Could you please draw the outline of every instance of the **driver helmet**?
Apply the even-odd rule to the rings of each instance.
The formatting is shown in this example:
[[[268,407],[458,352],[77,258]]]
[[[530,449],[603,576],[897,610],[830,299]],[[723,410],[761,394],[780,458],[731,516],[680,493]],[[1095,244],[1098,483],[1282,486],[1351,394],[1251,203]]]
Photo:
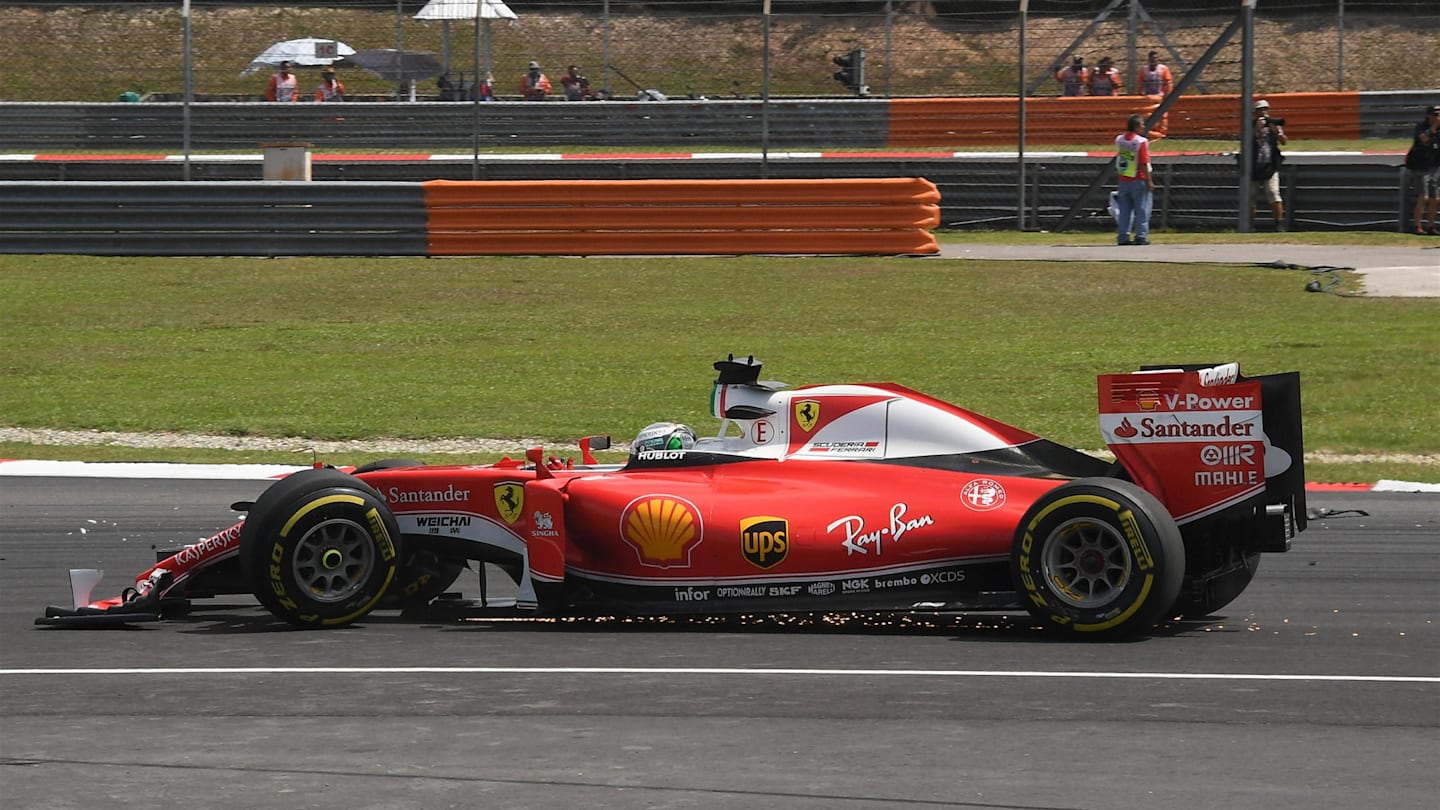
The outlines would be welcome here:
[[[657,422],[646,427],[638,434],[631,447],[632,452],[655,450],[684,450],[692,448],[696,441],[696,434],[691,428],[683,424],[670,422]]]

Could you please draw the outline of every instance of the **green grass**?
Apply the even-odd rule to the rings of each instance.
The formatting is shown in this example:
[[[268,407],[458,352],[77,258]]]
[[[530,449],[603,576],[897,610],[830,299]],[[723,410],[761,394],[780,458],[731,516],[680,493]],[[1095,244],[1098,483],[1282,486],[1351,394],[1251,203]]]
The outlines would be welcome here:
[[[1152,228],[1152,234],[1163,234],[1165,244],[1257,244],[1289,244],[1400,247],[1437,247],[1432,241],[1419,240],[1412,234],[1388,231],[1308,231],[1301,233],[1278,233],[1268,230],[1242,234],[1231,231],[1200,232],[1158,228]],[[1069,230],[1061,232],[1038,231],[1023,233],[995,230],[955,231],[936,235],[941,242],[1012,245],[1034,244],[1039,245],[1110,245],[1115,237],[1110,228],[1098,229],[1090,224],[1086,230]],[[1261,228],[1267,227],[1261,214]]]
[[[1250,374],[1297,369],[1303,374],[1307,452],[1440,454],[1440,352],[1436,352],[1440,300],[1372,299],[1306,294],[1303,273],[1249,267],[845,258],[760,258],[186,259],[0,256],[0,422],[9,426],[349,439],[373,437],[537,437],[554,443],[597,432],[626,437],[656,418],[680,419],[708,431],[709,364],[726,352],[753,353],[767,361],[765,377],[797,383],[886,380],[901,382],[1073,446],[1096,449],[1094,375],[1131,369],[1142,363],[1239,360]],[[1385,463],[1334,468],[1331,478],[1440,477],[1435,466]],[[87,458],[185,459],[193,452],[88,448],[72,452]],[[61,457],[60,449],[9,444],[0,453],[14,457]]]

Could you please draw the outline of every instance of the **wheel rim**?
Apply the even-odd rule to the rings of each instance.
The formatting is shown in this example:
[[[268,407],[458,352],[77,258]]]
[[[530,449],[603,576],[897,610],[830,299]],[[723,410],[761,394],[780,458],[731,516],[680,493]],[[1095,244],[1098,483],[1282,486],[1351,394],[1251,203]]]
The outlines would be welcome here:
[[[315,601],[327,603],[341,602],[353,596],[363,588],[375,565],[375,544],[367,528],[347,519],[330,519],[320,523],[305,533],[296,546],[292,561],[292,572],[296,580]]]
[[[1126,539],[1112,526],[1089,519],[1073,519],[1056,528],[1047,540],[1042,560],[1044,577],[1063,601],[1077,608],[1096,608],[1110,604],[1122,592],[1132,573],[1133,561]]]

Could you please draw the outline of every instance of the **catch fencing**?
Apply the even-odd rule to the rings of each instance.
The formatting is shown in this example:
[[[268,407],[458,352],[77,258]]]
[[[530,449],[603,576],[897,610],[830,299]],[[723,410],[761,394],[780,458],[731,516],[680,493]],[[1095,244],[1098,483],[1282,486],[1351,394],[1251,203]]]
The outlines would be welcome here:
[[[218,0],[34,4],[7,8],[7,36],[0,39],[0,149],[14,153],[95,152],[184,153],[184,180],[228,174],[211,160],[278,142],[309,143],[316,154],[364,151],[390,166],[330,165],[347,179],[405,175],[411,153],[469,155],[468,172],[451,162],[430,177],[551,179],[550,155],[518,169],[498,165],[509,155],[560,149],[601,152],[639,148],[723,152],[938,148],[979,153],[1010,147],[1030,155],[1057,146],[1080,151],[1108,142],[1130,112],[1153,114],[1157,97],[1138,95],[1137,76],[1149,49],[1171,68],[1175,85],[1154,125],[1174,140],[1204,139],[1193,151],[1220,151],[1246,133],[1243,98],[1263,94],[1290,123],[1290,139],[1404,138],[1425,104],[1435,103],[1440,9],[1432,0],[1078,0],[902,2],[776,0],[763,4],[589,0],[528,0],[516,7],[516,21],[416,20],[424,0],[334,0],[322,3]],[[340,61],[350,100],[340,103],[260,103],[270,67],[241,71],[269,44],[315,36],[363,50],[391,48],[432,53],[454,81],[494,72],[498,103],[445,101],[433,74],[397,80]],[[1103,169],[1095,163],[1088,182],[1070,188],[1071,164],[1046,160],[1036,178],[1001,165],[983,175],[1012,185],[941,191],[945,221],[1070,227],[1103,201]],[[1185,227],[1231,227],[1224,190],[1239,172],[1228,156],[1196,159],[1194,184],[1161,189],[1161,219]],[[1292,161],[1284,174],[1293,226],[1387,228],[1405,217],[1373,206],[1366,191],[1337,210],[1318,196],[1304,209],[1314,173]],[[557,86],[566,64],[588,74],[595,101],[518,102],[516,80],[532,59],[542,63]],[[1101,57],[1113,57],[1122,97],[1061,98],[1056,72],[1078,56],[1092,69]],[[587,173],[597,176],[706,176],[695,160],[674,171],[622,160]],[[78,162],[49,167],[5,162],[5,177],[82,176],[111,170]],[[792,169],[764,161],[736,163],[737,172],[779,178]],[[303,64],[297,71],[305,99],[319,78],[319,64]],[[1364,189],[1400,182],[1364,168]],[[1050,195],[1069,186],[1072,198],[1056,202]],[[827,166],[820,176],[847,174]]]
[[[0,99],[11,101],[110,101],[129,91],[145,98],[179,100],[189,87],[196,101],[262,99],[270,69],[241,75],[252,59],[273,43],[303,37],[331,38],[360,51],[387,48],[429,52],[457,79],[492,72],[499,98],[518,98],[517,81],[531,59],[541,63],[556,89],[567,65],[581,66],[596,93],[613,100],[632,99],[652,88],[671,99],[821,96],[936,97],[1012,95],[1024,83],[1030,96],[1060,95],[1053,73],[1079,55],[1089,67],[1111,56],[1129,94],[1149,49],[1158,50],[1178,83],[1242,5],[1238,0],[1030,0],[1026,16],[1018,0],[938,0],[931,2],[861,0],[738,2],[679,0],[516,0],[513,20],[417,20],[425,0],[190,0],[188,18],[181,0],[91,0],[82,4],[36,0],[6,5],[6,37],[0,37]],[[1440,7],[1431,0],[1257,0],[1256,89],[1263,93],[1407,89],[1432,85],[1438,71],[1433,43],[1440,30]],[[340,63],[340,73],[351,98],[410,98],[409,84]],[[1239,93],[1243,59],[1237,41],[1211,62],[1200,93]],[[838,83],[833,58],[865,50],[864,91]],[[318,65],[302,63],[296,70],[306,98],[320,80]],[[422,99],[440,97],[434,76],[421,76],[414,89]]]

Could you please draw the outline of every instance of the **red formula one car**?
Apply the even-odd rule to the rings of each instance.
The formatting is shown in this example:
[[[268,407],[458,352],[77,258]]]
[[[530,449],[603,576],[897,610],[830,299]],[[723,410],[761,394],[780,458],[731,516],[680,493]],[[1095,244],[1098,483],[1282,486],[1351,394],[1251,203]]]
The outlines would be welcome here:
[[[235,526],[163,558],[117,598],[48,610],[42,624],[99,624],[157,619],[169,606],[216,592],[248,591],[280,619],[303,628],[351,624],[379,607],[423,607],[449,587],[470,561],[490,562],[512,575],[518,594],[506,608],[512,615],[654,615],[860,611],[1027,611],[1049,628],[1085,637],[1113,638],[1145,633],[1169,616],[1205,616],[1238,596],[1254,576],[1261,553],[1285,551],[1306,522],[1298,373],[1243,378],[1237,364],[1147,370],[1098,378],[1100,429],[1116,460],[1105,461],[890,382],[792,388],[760,380],[761,363],[732,357],[716,363],[711,413],[722,421],[717,436],[696,440],[686,427],[664,423],[641,434],[625,464],[596,464],[591,451],[610,446],[606,436],[583,440],[581,463],[558,463],[536,448],[523,461],[444,467],[385,461],[347,473],[333,468],[307,469],[275,483],[252,504],[237,504],[249,517]]]

